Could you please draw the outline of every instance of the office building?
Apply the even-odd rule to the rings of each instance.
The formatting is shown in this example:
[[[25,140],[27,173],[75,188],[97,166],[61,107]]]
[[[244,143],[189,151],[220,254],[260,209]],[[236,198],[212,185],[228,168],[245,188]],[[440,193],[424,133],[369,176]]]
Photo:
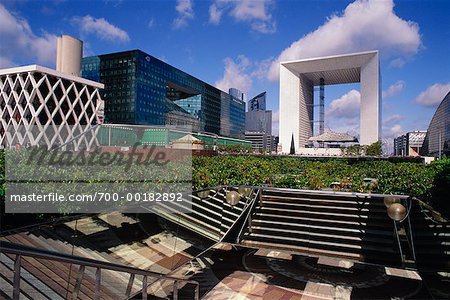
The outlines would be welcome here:
[[[253,152],[268,152],[275,151],[276,147],[274,144],[274,138],[270,135],[266,133],[262,132],[256,132],[246,131],[245,134],[245,140],[249,142],[251,142]]]
[[[258,152],[262,150],[267,151],[275,151],[276,147],[274,142],[274,138],[272,135],[272,111],[266,109],[266,92],[263,92],[249,100],[248,105],[248,111],[246,112],[245,123],[245,136],[246,140],[252,142],[253,150]]]
[[[444,98],[438,107],[429,125],[425,139],[423,145],[422,151],[422,155],[439,157],[443,155],[450,156],[450,91]]]
[[[283,153],[288,153],[293,135],[295,150],[308,146],[309,138],[313,136],[314,114],[314,86],[321,86],[320,106],[323,107],[323,89],[327,85],[354,83],[360,82],[361,103],[360,108],[360,145],[369,145],[379,140],[381,136],[381,83],[379,65],[378,51],[371,51],[361,53],[349,54],[292,61],[280,63],[280,142]],[[323,109],[319,115],[323,121]]]
[[[273,134],[272,133],[272,111],[262,110],[258,110],[256,111],[250,111],[246,112],[245,127],[246,132],[263,132],[269,135]]]
[[[245,136],[245,124],[246,120],[245,109],[245,103],[242,99],[244,98],[244,94],[240,91],[231,87],[228,94],[224,92],[221,92],[221,124],[220,135],[225,136],[229,136],[238,138],[243,139]]]
[[[421,154],[422,148],[423,143],[427,132],[425,131],[413,131],[405,134],[394,139],[394,155],[407,156],[417,156]]]
[[[266,92],[264,92],[254,97],[248,101],[248,111],[265,110],[266,110]]]
[[[98,80],[106,85],[102,95],[105,101],[105,122],[123,124],[152,125],[159,125],[192,126],[192,129],[215,134],[237,137],[242,136],[244,131],[245,105],[242,94],[229,100],[230,95],[152,56],[139,50],[133,50],[84,58],[82,62],[82,76],[89,79]],[[226,114],[221,112],[226,110],[230,112]]]

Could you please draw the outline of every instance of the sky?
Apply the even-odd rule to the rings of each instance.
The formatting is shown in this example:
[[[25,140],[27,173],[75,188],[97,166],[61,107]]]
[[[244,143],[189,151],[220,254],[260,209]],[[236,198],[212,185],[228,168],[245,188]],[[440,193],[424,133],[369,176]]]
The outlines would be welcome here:
[[[140,49],[192,75],[225,91],[232,87],[242,90],[248,99],[267,90],[267,107],[273,111],[273,130],[278,133],[279,81],[279,62],[291,60],[372,50],[379,50],[380,55],[383,97],[382,105],[383,141],[391,145],[394,137],[413,130],[426,130],[437,107],[450,88],[450,0],[397,0],[358,0],[354,1],[320,0],[289,1],[261,0],[215,0],[211,1],[187,0],[169,1],[105,0],[85,1],[53,0],[49,1],[25,0],[0,0],[0,68],[31,64],[55,67],[57,35],[68,34],[84,40],[84,56],[97,55],[133,49]],[[325,86],[325,128],[340,132],[357,133],[359,129],[359,84]]]

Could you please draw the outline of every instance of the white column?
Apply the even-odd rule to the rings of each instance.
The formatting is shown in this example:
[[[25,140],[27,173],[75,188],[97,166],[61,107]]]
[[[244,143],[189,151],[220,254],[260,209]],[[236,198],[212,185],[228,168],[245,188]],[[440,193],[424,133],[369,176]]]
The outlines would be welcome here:
[[[300,119],[299,96],[300,91],[299,88],[300,82],[299,77],[280,63],[280,93],[279,116],[279,142],[281,145],[283,153],[289,153],[290,149],[292,133],[294,137],[296,151],[299,147],[299,135]]]
[[[365,65],[361,66],[360,93],[361,91],[360,120],[360,145],[369,145],[381,139],[381,90],[380,92],[381,82],[379,72],[379,64],[378,55],[374,55]]]

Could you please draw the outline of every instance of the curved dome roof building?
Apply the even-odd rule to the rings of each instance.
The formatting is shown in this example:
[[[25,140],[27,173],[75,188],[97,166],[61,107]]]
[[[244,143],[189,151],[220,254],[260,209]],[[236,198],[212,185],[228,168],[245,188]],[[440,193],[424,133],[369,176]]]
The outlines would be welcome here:
[[[441,149],[441,154],[449,156],[450,154],[450,91],[444,98],[437,109],[431,121],[423,144],[422,151],[422,155],[435,156],[439,156]]]

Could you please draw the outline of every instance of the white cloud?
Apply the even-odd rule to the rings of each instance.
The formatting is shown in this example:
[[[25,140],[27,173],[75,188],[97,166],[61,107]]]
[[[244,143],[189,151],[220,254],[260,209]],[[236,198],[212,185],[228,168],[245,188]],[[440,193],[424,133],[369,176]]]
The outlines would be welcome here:
[[[450,92],[450,82],[448,83],[437,83],[430,86],[424,91],[419,94],[416,98],[416,102],[424,106],[435,107],[437,107],[441,102],[446,95],[446,94]]]
[[[248,73],[248,69],[251,64],[249,59],[243,55],[239,55],[236,62],[232,59],[228,57],[224,59],[225,68],[223,76],[221,79],[215,82],[215,86],[220,89],[227,92],[229,88],[236,88],[247,94],[250,90],[252,86],[252,81],[251,77]]]
[[[47,32],[42,32],[40,36],[36,35],[32,30],[27,20],[9,11],[0,3],[0,42],[0,67],[10,67],[15,66],[18,60],[31,60],[35,63],[50,65],[55,64],[56,50],[56,36]]]
[[[215,25],[218,25],[220,22],[222,15],[222,10],[221,10],[217,7],[216,3],[213,3],[209,8],[209,22]]]
[[[128,42],[130,39],[127,32],[114,25],[110,23],[104,18],[95,18],[89,15],[83,17],[77,16],[72,18],[72,24],[79,26],[81,33],[88,34],[93,34],[99,38],[103,40],[116,41],[124,42]]]
[[[354,89],[350,90],[350,91],[339,98],[332,101],[329,106],[327,113],[326,112],[327,116],[339,119],[354,119],[359,117],[360,103],[360,92]]]
[[[402,125],[396,124],[391,127],[390,127],[388,131],[385,135],[385,138],[394,138],[399,136],[403,134],[404,132],[404,131],[401,126]]]
[[[389,116],[383,119],[383,125],[389,125],[393,123],[397,122],[405,118],[403,116],[398,114],[394,114],[394,115]]]
[[[154,18],[150,18],[147,24],[147,27],[150,29],[154,27],[155,25],[155,20]]]
[[[173,27],[176,29],[182,28],[188,25],[188,20],[192,19],[194,18],[193,1],[189,0],[178,0],[177,3],[176,8],[175,8],[178,14],[178,16],[173,22]]]
[[[393,96],[396,95],[401,92],[404,88],[406,84],[404,81],[400,80],[388,87],[388,89],[382,92],[382,98],[385,99]]]
[[[238,22],[246,22],[250,24],[252,30],[263,34],[274,33],[276,30],[276,23],[270,13],[273,4],[273,0],[261,0],[257,1],[253,0],[243,0],[239,1],[227,0],[217,0],[212,4],[210,5],[209,12],[209,22],[216,25],[220,23],[223,13],[228,11],[228,15]]]
[[[279,70],[279,62],[304,58],[341,54],[360,51],[378,49],[384,58],[390,58],[399,63],[399,59],[415,55],[421,46],[421,37],[419,33],[419,26],[414,22],[403,20],[395,14],[393,0],[380,1],[376,0],[357,0],[347,6],[342,14],[336,14],[329,17],[325,23],[312,32],[292,43],[289,47],[282,51],[278,57],[272,64],[268,73],[268,78],[273,81],[278,80]]]

